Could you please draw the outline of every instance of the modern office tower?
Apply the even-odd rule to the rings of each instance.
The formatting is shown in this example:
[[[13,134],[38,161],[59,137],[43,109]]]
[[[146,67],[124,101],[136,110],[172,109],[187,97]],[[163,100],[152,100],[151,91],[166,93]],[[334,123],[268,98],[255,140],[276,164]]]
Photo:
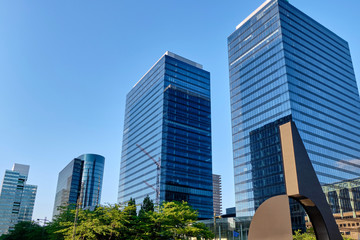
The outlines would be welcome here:
[[[7,233],[9,230],[13,230],[14,225],[22,221],[31,221],[32,217],[33,211],[37,188],[38,187],[34,185],[30,185],[26,184],[28,176],[30,166],[14,163],[12,170],[6,170],[2,184],[0,195],[0,235]]]
[[[213,205],[214,213],[216,216],[220,216],[222,213],[222,194],[221,179],[221,175],[213,174],[212,173],[213,181]]]
[[[75,206],[78,200],[80,199],[81,207],[87,209],[92,209],[100,203],[105,159],[104,157],[96,154],[84,154],[74,159],[59,173],[56,193],[53,213],[53,217],[59,214],[59,207],[64,206],[71,205]]]
[[[284,184],[281,149],[279,148],[278,125],[284,121],[291,120],[295,122],[321,184],[329,184],[347,179],[359,177],[359,163],[355,160],[360,158],[360,102],[349,49],[347,42],[284,0],[268,0],[237,26],[235,32],[228,37],[228,43],[232,123],[234,167],[236,206],[237,216],[252,216],[259,205],[269,197],[284,192]]]
[[[159,202],[166,201],[179,201],[183,200],[189,203],[194,209],[198,210],[200,218],[209,218],[213,217],[211,134],[210,89],[210,73],[202,69],[201,65],[167,51],[155,64],[135,85],[127,95],[123,139],[118,198],[118,203],[124,203],[133,197],[138,204],[148,195],[156,202],[156,193],[160,187]],[[157,171],[157,163],[161,163],[160,171]]]

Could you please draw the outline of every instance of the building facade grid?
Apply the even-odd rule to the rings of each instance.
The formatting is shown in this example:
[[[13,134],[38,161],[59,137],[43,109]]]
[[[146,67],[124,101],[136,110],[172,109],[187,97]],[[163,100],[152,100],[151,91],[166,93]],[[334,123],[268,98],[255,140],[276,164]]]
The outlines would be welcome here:
[[[250,132],[289,115],[296,124],[321,184],[328,184],[338,181],[359,177],[360,137],[360,102],[349,49],[347,42],[284,0],[268,0],[245,21],[240,24],[234,33],[229,36],[228,41],[233,144],[235,189],[237,216],[252,216],[257,208],[254,199],[254,167],[251,160],[253,154],[251,150]]]
[[[19,222],[24,221],[31,221],[34,207],[37,189],[37,185],[32,185],[26,184],[28,178],[29,166],[20,164],[14,164],[12,170],[6,170],[5,173],[1,188],[0,197],[0,235],[4,234],[13,229],[15,225]]]
[[[133,197],[139,204],[148,194],[151,199],[156,200],[157,178],[157,167],[153,160],[149,158],[148,154],[156,161],[161,161],[160,181],[160,201],[186,201],[195,209],[199,211],[199,218],[212,217],[213,210],[212,193],[211,129],[210,86],[210,73],[204,70],[201,65],[167,51],[156,63],[136,84],[127,96],[125,114],[118,198],[118,203],[125,203]],[[141,149],[145,150],[146,154]]]
[[[75,208],[77,203],[81,204],[81,207],[85,209],[94,209],[94,207],[99,205],[101,200],[101,194],[104,171],[105,158],[103,156],[96,154],[83,154],[73,160],[59,173],[55,198],[53,213],[53,218],[61,213],[60,207],[67,206]]]

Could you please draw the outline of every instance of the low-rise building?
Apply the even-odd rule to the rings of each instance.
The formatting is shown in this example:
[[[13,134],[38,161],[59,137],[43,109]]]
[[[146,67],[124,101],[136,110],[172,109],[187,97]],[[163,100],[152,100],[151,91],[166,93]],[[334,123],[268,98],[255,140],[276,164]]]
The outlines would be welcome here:
[[[331,184],[323,185],[322,188],[332,211],[335,219],[340,231],[344,236],[349,237],[353,239],[360,239],[360,178],[350,179],[352,180],[341,181]],[[306,218],[306,224],[307,228],[313,227],[308,218]]]

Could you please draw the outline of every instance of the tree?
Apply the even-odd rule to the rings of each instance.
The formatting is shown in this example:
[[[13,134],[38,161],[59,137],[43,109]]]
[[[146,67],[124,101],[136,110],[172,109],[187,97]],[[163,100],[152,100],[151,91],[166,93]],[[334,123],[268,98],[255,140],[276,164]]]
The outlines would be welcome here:
[[[205,224],[200,222],[196,222],[191,225],[189,229],[189,235],[190,235],[197,238],[198,239],[212,239],[214,238],[214,234],[207,228]]]
[[[116,239],[133,239],[132,237],[134,230],[127,225],[133,222],[133,215],[134,209],[136,214],[136,206],[132,205],[126,207],[122,211],[122,206],[117,204],[105,206],[97,207],[94,211],[79,209],[78,215],[78,219],[75,236],[75,239],[92,240],[98,239],[100,240],[105,239],[109,240]],[[64,226],[64,229],[58,231],[57,233],[63,234],[65,240],[69,240],[73,238],[74,226],[73,222],[62,222],[61,225]]]
[[[127,231],[123,234],[125,234],[125,238],[123,239],[136,239],[136,236],[139,235],[141,229],[139,229],[138,223],[139,223],[137,214],[136,209],[136,205],[135,200],[131,198],[129,202],[128,201],[128,206],[126,206],[123,210],[124,215],[123,222],[124,220],[124,225]]]
[[[150,217],[154,210],[154,204],[152,200],[151,200],[149,196],[145,197],[141,206],[141,208],[138,215],[137,228],[137,238],[146,240],[150,240],[155,238],[155,235],[152,221]]]
[[[154,205],[151,199],[148,197],[143,201],[139,215],[136,214],[136,209],[135,200],[131,199],[126,206],[116,204],[96,207],[94,211],[78,209],[78,219],[75,234],[75,239],[80,240],[113,240],[117,239],[138,240],[166,240],[175,239],[173,240],[187,239],[191,237],[210,239],[214,236],[203,224],[197,222],[197,218],[198,214],[185,202],[165,202],[160,206],[158,211],[154,211]],[[73,240],[75,211],[72,207],[64,207],[59,215],[55,217],[54,221],[44,228],[42,232],[46,234],[48,239]],[[31,226],[25,226],[21,228],[17,227],[16,229],[22,236],[26,236],[19,229],[29,230]],[[40,239],[35,237],[29,238],[6,238],[7,240],[18,239]]]
[[[153,212],[154,210],[154,204],[153,202],[148,195],[144,198],[143,203],[141,206],[141,208],[139,212],[139,217],[140,217],[144,216],[146,212]]]
[[[48,239],[47,233],[44,228],[38,224],[34,222],[26,221],[22,222],[19,222],[14,226],[14,230],[11,231],[7,234],[2,235],[0,238],[2,240],[43,240]]]
[[[72,224],[73,225],[75,217],[75,205],[73,204],[69,204],[71,205],[57,207],[60,213],[60,214],[56,216],[55,217],[52,222],[49,223],[46,227],[46,231],[48,235],[49,240],[62,240],[64,239],[64,235],[60,232],[59,231],[64,229],[71,225]]]
[[[316,238],[313,228],[307,229],[307,232],[303,233],[301,233],[301,230],[297,230],[293,236],[293,240],[316,240]],[[350,238],[344,237],[342,238],[345,240],[351,240]]]
[[[307,232],[303,233],[301,233],[301,230],[296,230],[294,235],[293,236],[293,240],[316,240],[315,234]]]
[[[136,209],[136,204],[135,199],[131,198],[130,199],[128,202],[128,206],[129,208],[127,209],[129,214],[132,216],[136,217],[137,216]],[[135,208],[132,208],[132,206],[135,206]]]
[[[213,238],[213,234],[210,230],[206,228],[204,224],[197,223],[198,215],[197,211],[193,210],[187,203],[183,201],[184,202],[164,202],[160,207],[159,212],[153,212],[151,217],[153,224],[153,228],[157,234],[157,239],[176,239],[174,240],[186,239],[192,237],[211,239]]]

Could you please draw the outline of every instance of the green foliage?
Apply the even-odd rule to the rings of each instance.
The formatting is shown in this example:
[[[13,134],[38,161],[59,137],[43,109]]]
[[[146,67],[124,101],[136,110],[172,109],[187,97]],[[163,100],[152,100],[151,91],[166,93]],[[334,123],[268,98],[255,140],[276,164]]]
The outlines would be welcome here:
[[[129,214],[132,216],[136,217],[137,216],[136,209],[136,204],[135,199],[131,198],[130,199],[128,203],[128,207],[130,208],[127,209]],[[135,208],[132,208],[132,206],[135,206]]]
[[[301,233],[301,230],[297,230],[293,236],[293,240],[316,240],[315,234],[313,233],[305,232],[307,233]]]
[[[24,221],[26,222],[21,222],[17,223],[14,227],[14,230],[11,231],[7,234],[2,235],[0,238],[2,240],[43,240],[48,239],[47,233],[43,227],[34,222]]]
[[[194,237],[201,238],[210,239],[214,236],[204,225],[200,223],[196,223],[197,219],[198,213],[191,208],[186,202],[164,202],[160,207],[159,212],[153,212],[150,216],[151,219],[153,232],[155,239],[176,239],[174,240],[186,239],[190,237]]]
[[[139,217],[145,216],[145,213],[148,212],[153,212],[154,210],[154,204],[152,200],[151,200],[149,196],[148,196],[144,198],[143,203],[141,206],[141,208],[139,212]]]
[[[67,223],[69,224],[74,222],[75,216],[75,205],[72,204],[67,206],[62,206],[58,208],[60,214],[56,216],[55,217],[52,222],[51,222],[46,226],[46,230],[48,234],[48,239],[51,240],[63,240],[64,236],[60,231],[68,227],[67,226],[63,224]]]
[[[293,240],[316,240],[316,238],[313,228],[309,228],[311,229],[308,229],[306,233],[301,233],[301,230],[297,230],[293,236]],[[343,237],[344,240],[351,240],[351,238]]]
[[[136,206],[131,205],[122,210],[120,205],[113,205],[98,207],[94,211],[86,210],[79,210],[78,216],[78,220],[75,233],[75,239],[87,239],[91,240],[100,239],[128,239],[128,235],[132,232],[128,224],[132,222],[133,218],[131,214],[135,211],[136,214]],[[61,224],[64,228],[56,233],[63,234],[65,240],[73,239],[74,227],[73,221],[69,222],[62,222]]]
[[[206,239],[212,239],[213,235],[205,226],[204,224],[196,222],[198,214],[185,202],[170,202],[164,203],[160,206],[158,211],[154,211],[154,204],[148,197],[144,199],[139,215],[136,214],[136,205],[133,199],[128,202],[126,206],[116,205],[111,205],[98,207],[93,211],[79,209],[75,235],[75,239],[82,240],[93,240],[97,239],[102,240],[122,239],[133,240],[162,240],[175,239],[173,240],[187,239],[191,237]],[[73,239],[75,210],[71,208],[63,208],[60,215],[55,218],[46,228],[47,239],[52,239],[69,240]]]

